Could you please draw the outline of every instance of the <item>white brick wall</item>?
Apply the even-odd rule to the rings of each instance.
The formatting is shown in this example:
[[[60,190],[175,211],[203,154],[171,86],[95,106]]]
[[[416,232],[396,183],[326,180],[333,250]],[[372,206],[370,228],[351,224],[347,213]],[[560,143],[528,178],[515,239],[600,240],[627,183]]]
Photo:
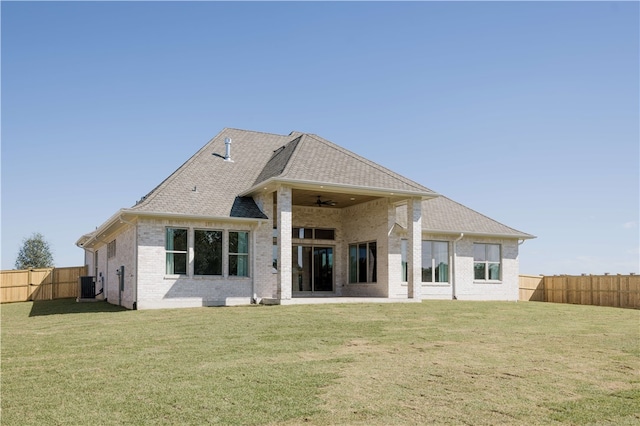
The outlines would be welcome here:
[[[389,218],[388,204],[387,200],[381,199],[343,209],[341,213],[343,234],[343,254],[339,259],[343,266],[340,282],[344,283],[342,294],[346,296],[356,297],[360,296],[379,297],[389,297],[389,270],[387,261],[389,254],[388,234]],[[375,241],[377,245],[377,283],[348,283],[348,244]]]
[[[280,186],[277,191],[277,212],[278,258],[279,265],[278,266],[276,297],[281,300],[286,300],[291,299],[292,295],[292,264],[291,266],[292,250],[291,242],[292,234],[292,191],[290,187]]]
[[[98,299],[106,299],[109,303],[122,305],[132,310],[135,299],[135,279],[136,275],[135,248],[135,226],[127,225],[121,230],[115,234],[103,236],[96,248],[98,255],[97,275],[94,263],[94,254],[87,251],[85,256],[88,269],[88,275],[95,276],[96,284],[96,294],[103,288],[104,292],[96,297]],[[119,279],[116,272],[123,264],[125,267],[125,284],[124,291],[120,295],[119,286]],[[114,257],[110,258],[107,257],[107,243],[116,240],[116,253]]]
[[[470,237],[464,237],[457,245],[455,293],[459,300],[500,300],[517,301],[519,296],[518,281],[519,268],[518,257],[518,247],[517,240],[505,240],[492,238]],[[473,243],[489,243],[501,245],[502,262],[501,267],[502,278],[499,283],[474,281],[473,258]]]
[[[396,225],[396,207],[387,200],[381,199],[343,209],[291,206],[291,191],[285,188],[277,199],[281,202],[276,208],[281,210],[280,235],[289,243],[279,251],[279,270],[275,274],[272,265],[272,249],[274,206],[272,192],[256,198],[256,202],[271,219],[255,222],[205,221],[150,219],[139,219],[137,229],[137,263],[136,258],[136,227],[127,225],[118,235],[104,237],[104,242],[116,239],[116,257],[107,260],[107,244],[98,247],[98,276],[96,280],[96,290],[101,289],[100,272],[104,278],[105,296],[112,303],[132,308],[136,297],[136,277],[137,281],[137,305],[138,309],[201,306],[224,304],[249,304],[254,293],[260,298],[291,297],[291,256],[292,227],[335,229],[335,242],[316,242],[334,247],[334,288],[336,296],[359,296],[408,298],[408,284],[402,281],[401,239],[409,239],[408,230]],[[459,235],[422,233],[420,240],[448,241],[450,260],[450,283],[421,283],[421,273],[418,278],[420,297],[424,299],[452,299],[455,288],[456,298],[463,300],[518,300],[518,241],[466,236],[456,243],[457,255],[453,265],[453,241]],[[193,229],[214,229],[224,231],[223,252],[223,276],[207,277],[193,276]],[[348,284],[348,244],[377,241],[377,283]],[[189,233],[190,256],[188,276],[166,276],[165,231],[167,227],[187,228]],[[473,279],[473,242],[501,244],[502,264],[502,280],[495,283],[478,282]],[[250,232],[250,277],[227,277],[228,263],[227,247],[229,230],[241,230]],[[125,290],[120,296],[116,271],[121,265],[125,265]],[[94,274],[94,258],[92,254],[86,257],[90,275]],[[281,284],[286,285],[279,294],[277,273],[283,273]]]
[[[466,236],[455,244],[457,255],[454,262],[453,242],[460,235],[423,233],[422,240],[441,241],[447,241],[449,249],[449,262],[450,274],[448,283],[422,283],[422,299],[452,299],[455,291],[456,298],[460,300],[494,300],[517,301],[519,296],[518,283],[519,266],[518,259],[518,247],[517,240],[507,239]],[[473,243],[489,243],[501,245],[501,258],[502,278],[500,282],[483,282],[474,280],[473,257]],[[390,245],[394,254],[390,255],[390,268],[396,268],[394,275],[401,277],[400,240],[408,238],[406,230],[396,226]],[[407,284],[403,283],[399,286],[392,279],[391,283],[392,297],[407,297]]]
[[[253,277],[260,274],[250,268],[250,277],[236,277],[227,275],[228,267],[227,247],[229,230],[250,232],[250,259],[253,259],[254,241],[256,234],[262,232],[252,223],[242,223],[143,219],[139,222],[138,249],[138,309],[205,306],[214,305],[249,304],[253,293]],[[193,276],[193,256],[189,260],[190,276],[166,275],[165,231],[167,227],[188,228],[191,249],[194,229],[212,229],[224,231],[223,246],[223,276]],[[249,264],[255,266],[256,261]]]
[[[272,298],[276,297],[277,285],[277,276],[276,272],[273,268],[273,252],[272,254],[273,240],[274,212],[273,193],[267,193],[256,198],[256,203],[270,219],[263,222],[257,227],[255,232],[254,265],[254,292],[259,300],[263,298]]]

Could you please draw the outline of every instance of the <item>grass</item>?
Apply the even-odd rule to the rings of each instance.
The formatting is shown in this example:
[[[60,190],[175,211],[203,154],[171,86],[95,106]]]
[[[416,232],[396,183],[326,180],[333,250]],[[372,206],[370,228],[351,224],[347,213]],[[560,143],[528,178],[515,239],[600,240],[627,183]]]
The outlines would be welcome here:
[[[639,335],[640,311],[560,304],[427,301],[420,304],[317,305],[126,311],[104,303],[78,304],[71,300],[2,305],[1,313],[2,425],[109,424],[360,424],[364,425],[421,424],[530,424],[623,425],[640,424]]]

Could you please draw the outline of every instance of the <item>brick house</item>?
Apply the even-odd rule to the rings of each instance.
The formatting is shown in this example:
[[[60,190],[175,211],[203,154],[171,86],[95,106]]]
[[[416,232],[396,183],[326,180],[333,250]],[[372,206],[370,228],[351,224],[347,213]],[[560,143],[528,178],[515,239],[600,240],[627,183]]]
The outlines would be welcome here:
[[[85,250],[85,261],[100,293],[97,297],[134,309],[164,308],[259,303],[297,303],[321,297],[416,301],[424,299],[518,300],[518,243],[534,236],[503,225],[398,174],[315,135],[295,132],[285,136],[226,128],[132,208],[120,209],[94,232],[82,236],[76,244]]]

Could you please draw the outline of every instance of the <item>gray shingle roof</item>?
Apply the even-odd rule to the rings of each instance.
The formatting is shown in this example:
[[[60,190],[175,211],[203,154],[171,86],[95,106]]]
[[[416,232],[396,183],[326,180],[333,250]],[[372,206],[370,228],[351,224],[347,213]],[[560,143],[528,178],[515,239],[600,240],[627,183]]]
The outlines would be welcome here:
[[[329,184],[333,184],[382,189],[393,191],[404,191],[428,193],[436,194],[429,189],[411,180],[324,139],[316,135],[304,134],[291,154],[288,163],[279,177],[286,179],[322,182]]]
[[[141,212],[191,215],[199,216],[249,218],[266,218],[250,196],[239,196],[271,178],[294,181],[314,182],[402,192],[412,192],[437,195],[429,189],[373,162],[315,135],[294,132],[289,135],[279,135],[234,129],[224,129],[130,210]],[[445,197],[441,196],[423,202],[423,230],[436,232],[498,235],[516,238],[533,238],[533,236],[513,229]],[[224,141],[227,137],[231,138],[231,162],[224,161],[225,146]]]
[[[168,213],[222,217],[247,217],[260,218],[264,216],[249,197],[238,204],[236,197],[270,178],[307,181],[329,184],[338,184],[389,190],[434,193],[427,188],[379,165],[319,137],[295,132],[289,135],[278,135],[234,129],[224,129],[156,188],[137,203],[132,209],[141,212]],[[224,161],[225,146],[224,141],[227,137],[231,138],[231,162]]]
[[[280,176],[289,162],[289,161],[302,137],[300,136],[286,145],[285,145],[275,151],[253,184],[256,185],[269,179],[275,177]]]
[[[224,129],[171,175],[132,208],[140,212],[156,212],[219,217],[264,217],[251,198],[237,201],[239,194],[251,187],[272,155],[274,151],[290,142],[294,137],[233,129]],[[227,137],[231,138],[231,162],[224,161],[225,146],[224,141]]]
[[[523,239],[535,238],[533,235],[522,232],[507,226],[477,212],[444,196],[440,196],[422,202],[422,227],[423,231],[428,231],[448,233],[461,233],[489,235],[497,235]]]

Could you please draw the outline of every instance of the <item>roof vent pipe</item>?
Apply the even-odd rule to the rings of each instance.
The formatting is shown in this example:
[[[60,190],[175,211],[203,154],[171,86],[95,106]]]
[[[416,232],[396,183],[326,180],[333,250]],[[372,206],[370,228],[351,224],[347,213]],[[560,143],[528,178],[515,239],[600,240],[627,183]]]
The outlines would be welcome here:
[[[227,138],[229,137],[225,138],[225,148],[226,148],[224,161],[230,162],[234,162],[233,161],[231,158],[230,152],[231,150],[231,142],[232,142],[231,138]]]

